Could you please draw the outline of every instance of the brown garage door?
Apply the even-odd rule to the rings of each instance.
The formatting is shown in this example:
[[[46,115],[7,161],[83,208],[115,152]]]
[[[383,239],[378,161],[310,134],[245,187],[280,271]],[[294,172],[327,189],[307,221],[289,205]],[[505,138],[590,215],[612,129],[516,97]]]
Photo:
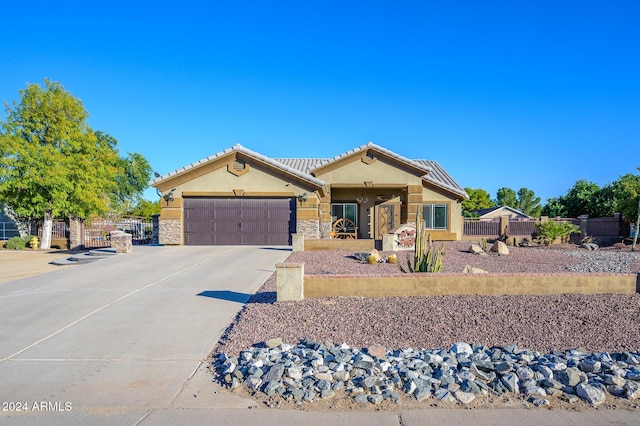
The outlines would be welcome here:
[[[290,234],[295,232],[295,204],[293,199],[255,199],[197,198],[184,198],[184,241],[186,245],[290,245]]]

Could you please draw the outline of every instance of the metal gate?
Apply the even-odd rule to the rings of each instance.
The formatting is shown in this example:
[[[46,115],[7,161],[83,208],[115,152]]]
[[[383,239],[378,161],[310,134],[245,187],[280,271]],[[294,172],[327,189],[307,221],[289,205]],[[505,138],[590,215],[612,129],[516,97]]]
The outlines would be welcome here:
[[[132,235],[132,241],[134,245],[151,244],[153,233],[153,226],[152,219],[133,216],[122,216],[114,219],[96,218],[85,221],[83,225],[83,239],[82,243],[85,248],[102,248],[111,246],[110,236],[110,232],[116,230],[121,230]]]

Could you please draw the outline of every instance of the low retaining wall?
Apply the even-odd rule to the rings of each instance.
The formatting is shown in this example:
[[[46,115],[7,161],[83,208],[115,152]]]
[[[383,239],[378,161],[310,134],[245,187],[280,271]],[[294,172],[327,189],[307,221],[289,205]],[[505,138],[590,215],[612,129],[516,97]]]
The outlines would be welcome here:
[[[369,251],[374,249],[376,245],[376,240],[370,239],[304,239],[304,251],[331,250],[363,251]]]
[[[287,294],[286,300],[300,300],[307,298],[340,297],[396,297],[419,296],[460,295],[540,295],[563,294],[604,294],[608,293],[629,294],[640,293],[640,274],[575,274],[571,273],[553,274],[429,274],[359,275],[303,275],[294,264],[278,264],[278,300],[285,300],[280,294]],[[287,285],[295,285],[295,291],[286,290]],[[299,295],[299,299],[289,297],[293,293]],[[297,278],[292,278],[290,274],[297,274]],[[297,264],[303,270],[303,264]]]

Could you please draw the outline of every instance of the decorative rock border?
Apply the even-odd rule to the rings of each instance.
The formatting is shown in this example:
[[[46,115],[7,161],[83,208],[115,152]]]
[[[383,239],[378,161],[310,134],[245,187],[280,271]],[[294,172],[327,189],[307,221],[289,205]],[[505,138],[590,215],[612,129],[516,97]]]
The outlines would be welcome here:
[[[357,403],[378,405],[385,400],[400,404],[402,394],[418,401],[434,398],[442,401],[468,404],[480,395],[524,394],[534,406],[549,405],[548,395],[556,395],[572,403],[581,399],[594,406],[601,404],[608,398],[640,399],[640,354],[636,352],[606,353],[586,353],[579,350],[543,354],[512,345],[492,348],[460,342],[447,349],[416,350],[409,348],[392,351],[380,346],[374,346],[361,350],[352,348],[345,344],[338,345],[304,340],[295,346],[274,338],[261,348],[255,347],[241,352],[239,358],[220,354],[214,358],[213,365],[219,381],[230,389],[244,388],[272,397],[278,396],[297,404],[332,398],[341,390]]]

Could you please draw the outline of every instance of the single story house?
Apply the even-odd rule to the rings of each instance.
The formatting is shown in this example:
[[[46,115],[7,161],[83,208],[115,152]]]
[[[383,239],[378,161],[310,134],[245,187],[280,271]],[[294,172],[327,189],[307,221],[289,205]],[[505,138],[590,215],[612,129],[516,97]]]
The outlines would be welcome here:
[[[511,219],[530,219],[532,217],[514,208],[507,206],[495,206],[490,208],[476,210],[473,213],[477,214],[479,219],[498,219],[502,217],[507,217]]]
[[[303,235],[309,239],[344,237],[367,239],[379,239],[402,224],[414,222],[420,209],[433,240],[460,240],[463,232],[461,202],[469,196],[437,162],[429,160],[411,160],[371,142],[332,158],[270,158],[239,145],[230,148],[161,176],[157,175],[149,184],[160,192],[162,209],[159,219],[159,243],[167,245],[291,245],[291,234]],[[340,218],[344,229],[334,229]]]
[[[27,232],[27,226],[24,224],[17,221],[15,214],[9,207],[4,204],[0,203],[0,240],[7,240],[15,236],[20,236],[20,228],[22,228],[24,234]]]

